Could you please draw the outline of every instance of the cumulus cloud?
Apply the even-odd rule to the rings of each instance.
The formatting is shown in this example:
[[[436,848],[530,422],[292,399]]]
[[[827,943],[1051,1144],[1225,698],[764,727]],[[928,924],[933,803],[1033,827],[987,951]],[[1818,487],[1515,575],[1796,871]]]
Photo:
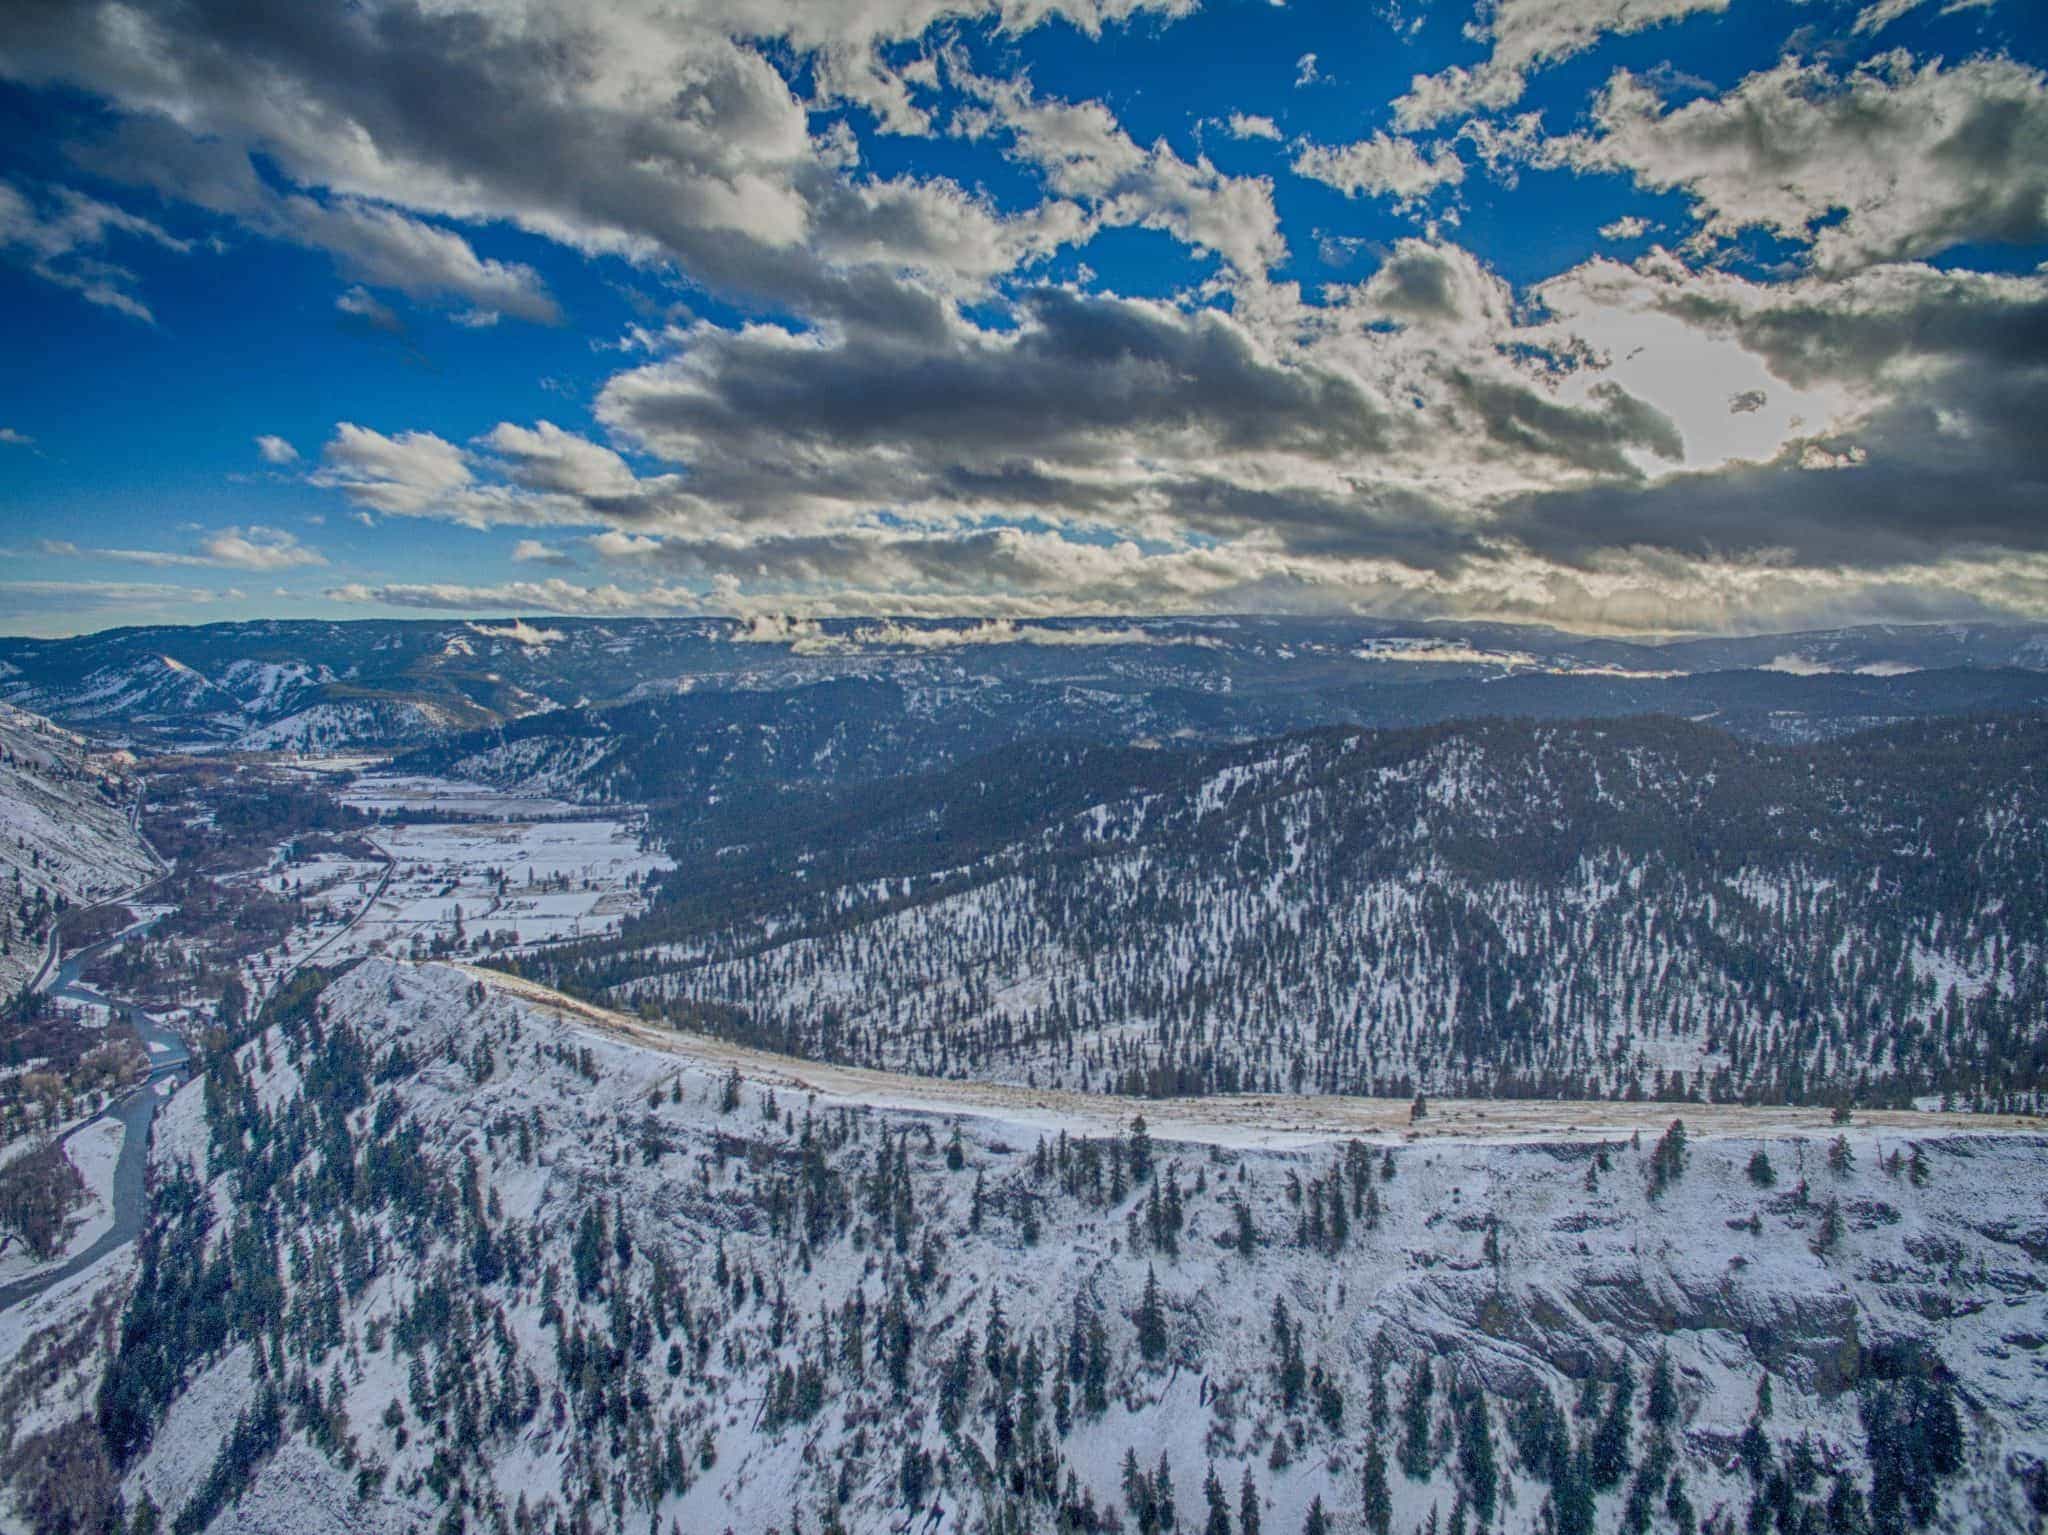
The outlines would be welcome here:
[[[1410,132],[1475,112],[1498,112],[1521,100],[1530,73],[1588,50],[1605,35],[1632,33],[1678,21],[1696,13],[1724,13],[1730,0],[1495,0],[1482,8],[1467,34],[1492,43],[1491,55],[1477,67],[1453,66],[1434,75],[1415,75],[1408,92],[1393,103],[1398,126]]]
[[[1403,205],[1415,203],[1441,187],[1463,182],[1466,167],[1451,145],[1437,144],[1425,152],[1411,139],[1375,132],[1370,138],[1342,146],[1305,145],[1291,165],[1296,174],[1335,187],[1349,196],[1388,196]]]
[[[266,463],[282,466],[295,463],[300,459],[297,450],[289,441],[278,435],[260,435],[254,439],[259,455]]]
[[[373,286],[390,288],[419,299],[453,297],[472,305],[471,317],[505,314],[540,323],[559,323],[562,312],[537,273],[529,266],[480,257],[466,238],[456,232],[377,204],[345,200],[324,204],[307,197],[291,197],[264,222],[279,233],[330,252],[346,274]]]
[[[867,106],[893,131],[923,131],[923,114],[909,95],[917,66],[883,64],[878,47],[920,37],[948,18],[990,16],[1015,33],[1060,16],[1090,34],[1146,11],[1179,16],[1189,0],[894,0],[878,5],[762,8],[720,0],[633,0],[599,8],[548,0],[512,8],[401,0],[374,8],[243,8],[221,0],[88,0],[15,17],[0,45],[0,77],[32,85],[69,84],[109,101],[118,120],[78,153],[97,171],[239,219],[262,234],[325,247],[356,280],[418,296],[457,297],[475,317],[501,313],[551,322],[557,305],[528,267],[478,254],[467,231],[506,223],[584,253],[680,266],[701,284],[735,297],[818,316],[898,324],[926,291],[971,292],[1047,243],[1080,232],[1071,217],[1005,217],[945,179],[862,175],[839,134],[812,134],[809,109],[762,50],[776,39],[816,62],[818,91]],[[1182,201],[1231,200],[1211,171],[1160,155],[1157,179],[1184,182]],[[259,154],[287,187],[256,175],[250,156]]]
[[[367,522],[417,516],[525,532],[509,553],[536,581],[337,585],[338,600],[480,610],[958,613],[1021,626],[1036,615],[1224,606],[1474,613],[1627,628],[1804,613],[2008,611],[2042,597],[2038,502],[2042,276],[1941,272],[1916,262],[1963,244],[2044,239],[2043,76],[2011,58],[1776,65],[1718,94],[1679,99],[1665,75],[1612,74],[1581,131],[1551,139],[1534,111],[1415,136],[1457,114],[1507,112],[1534,72],[1617,34],[1723,11],[1726,0],[1496,0],[1473,23],[1488,57],[1416,82],[1389,128],[1350,144],[1294,144],[1293,170],[1357,197],[1443,207],[1471,169],[1572,168],[1691,198],[1695,238],[1629,263],[1592,259],[1520,292],[1448,239],[1359,241],[1357,278],[1305,293],[1292,280],[1272,182],[1224,173],[1192,146],[1136,137],[1107,105],[972,72],[946,24],[976,17],[1014,36],[1056,17],[1092,34],[1144,12],[1178,17],[1188,0],[898,0],[764,9],[742,0],[527,1],[513,8],[400,0],[370,8],[242,7],[223,0],[91,0],[25,11],[0,37],[0,78],[95,97],[89,138],[66,147],[85,170],[203,214],[331,255],[347,322],[403,334],[399,297],[471,323],[564,318],[515,231],[734,302],[645,315],[583,430],[525,417],[444,435],[399,418],[342,420],[304,473]],[[183,250],[181,238],[106,201],[39,185],[0,188],[5,256],[137,319],[149,315],[121,247]],[[1183,292],[1134,299],[1055,259],[1108,229],[1147,228],[1216,257]],[[1010,160],[1003,200],[943,176],[878,174],[860,126],[890,134],[946,133]],[[321,559],[283,534],[227,528],[175,552],[92,550],[106,559],[274,570]],[[1729,241],[1760,229],[1811,253],[1768,277],[1736,275]],[[1613,218],[1601,237],[1636,242],[1685,219]],[[1239,112],[1230,133],[1277,143],[1278,124]],[[561,578],[581,560],[617,580]]]
[[[1106,106],[1098,102],[1072,103],[1040,98],[1025,80],[993,80],[956,67],[953,77],[980,106],[958,114],[959,131],[969,138],[1008,134],[1014,156],[1038,169],[1052,194],[1084,204],[1099,227],[1135,226],[1162,230],[1187,244],[1215,252],[1240,273],[1260,274],[1286,257],[1287,251],[1267,178],[1229,176],[1217,170],[1204,155],[1188,162],[1162,138],[1146,148],[1133,140]]]
[[[461,449],[432,433],[413,430],[390,436],[350,422],[341,422],[324,450],[321,466],[310,476],[315,484],[343,490],[360,505],[389,515],[426,515],[461,505],[460,497],[470,491],[474,480]],[[454,519],[481,526],[491,520],[481,513],[448,512]]]
[[[1809,247],[1817,267],[1840,272],[1876,262],[1931,255],[1965,242],[2033,244],[2048,240],[2048,75],[2009,58],[1978,57],[1951,67],[1893,52],[1838,73],[1832,65],[1788,58],[1722,94],[1668,109],[1652,83],[1625,70],[1614,74],[1595,105],[1594,128],[1547,146],[1544,158],[1585,171],[1623,171],[1645,188],[1683,191],[1692,198],[1701,238],[1721,241],[1756,227]]]

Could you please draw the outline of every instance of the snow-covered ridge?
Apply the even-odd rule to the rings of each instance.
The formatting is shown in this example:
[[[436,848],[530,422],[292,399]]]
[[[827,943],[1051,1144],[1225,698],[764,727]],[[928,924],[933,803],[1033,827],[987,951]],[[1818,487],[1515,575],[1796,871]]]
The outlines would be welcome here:
[[[155,872],[155,859],[130,823],[129,810],[136,791],[125,754],[92,754],[79,738],[34,714],[0,703],[0,1001],[10,997],[40,964],[52,914],[60,906],[87,904],[133,887]]]
[[[332,1201],[330,1134],[310,1140],[260,1216],[237,1192],[259,1164],[223,1151],[202,1087],[181,1091],[159,1125],[158,1177],[189,1167],[214,1191],[210,1247],[246,1265],[251,1235],[275,1230],[273,1263],[238,1281],[277,1289],[187,1374],[123,1473],[123,1495],[176,1515],[212,1497],[217,1531],[392,1531],[438,1524],[461,1486],[472,1528],[589,1516],[603,1528],[814,1530],[828,1511],[848,1530],[1052,1528],[1062,1508],[1120,1511],[1170,1488],[1182,1527],[1200,1529],[1211,1466],[1235,1517],[1248,1482],[1264,1529],[1292,1535],[1318,1497],[1341,1532],[1361,1529],[1377,1453],[1393,1530],[1486,1505],[1488,1530],[1536,1531],[1584,1493],[1589,1530],[1617,1531],[1633,1492],[1737,1529],[1781,1473],[1791,1508],[1887,1496],[1866,1422],[1924,1398],[1954,1413],[1955,1451],[1927,1486],[1937,1529],[2029,1530],[2026,1490],[2048,1456],[2048,1416],[2032,1359],[2048,1329],[2041,1200],[2048,1141],[1925,1117],[1833,1127],[1770,1112],[1720,1111],[1653,1197],[1654,1125],[1681,1109],[1558,1108],[1559,1124],[1485,1140],[1470,1107],[1451,1133],[1410,1142],[1406,1125],[1215,1125],[1162,1108],[1144,1166],[1119,1104],[1073,1118],[1066,1100],[820,1069],[663,1032],[483,971],[371,959],[327,988],[320,1025],[275,1029],[238,1053],[214,1108],[267,1133],[233,1140],[255,1151],[361,1093],[346,1117],[355,1192]],[[1608,1490],[1576,1489],[1529,1425],[1618,1466]],[[276,1432],[236,1462],[222,1448],[268,1380],[281,1399]],[[1416,1130],[1450,1125],[1440,1104]]]

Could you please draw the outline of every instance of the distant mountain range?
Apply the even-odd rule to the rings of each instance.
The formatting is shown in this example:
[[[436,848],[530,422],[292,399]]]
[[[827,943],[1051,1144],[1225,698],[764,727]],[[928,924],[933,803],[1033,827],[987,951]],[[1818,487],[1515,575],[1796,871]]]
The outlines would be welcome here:
[[[1228,741],[1318,725],[1407,725],[1474,716],[1585,717],[1662,713],[1709,720],[1753,739],[1807,740],[1929,715],[2048,707],[2048,625],[1868,626],[1798,634],[1640,643],[1517,626],[1276,617],[1191,619],[753,621],[710,619],[288,622],[122,629],[64,640],[0,639],[0,698],[102,737],[142,744],[269,751],[431,745],[464,770],[541,775],[595,796],[661,794],[644,747],[649,740],[744,771],[832,779],[879,766],[935,765],[1006,740],[1061,734],[1106,742],[1178,737]]]

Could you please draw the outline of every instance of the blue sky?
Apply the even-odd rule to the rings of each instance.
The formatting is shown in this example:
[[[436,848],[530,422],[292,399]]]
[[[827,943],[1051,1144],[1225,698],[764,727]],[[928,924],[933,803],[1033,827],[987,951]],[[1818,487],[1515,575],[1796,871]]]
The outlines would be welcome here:
[[[7,5],[0,47],[0,629],[51,634],[125,623],[431,612],[1035,613],[1271,609],[1507,618],[1619,633],[2048,612],[2038,414],[2048,394],[2048,24],[2022,0],[1633,0],[1354,4],[1077,0],[665,4],[291,7],[274,16],[200,0],[176,6]]]

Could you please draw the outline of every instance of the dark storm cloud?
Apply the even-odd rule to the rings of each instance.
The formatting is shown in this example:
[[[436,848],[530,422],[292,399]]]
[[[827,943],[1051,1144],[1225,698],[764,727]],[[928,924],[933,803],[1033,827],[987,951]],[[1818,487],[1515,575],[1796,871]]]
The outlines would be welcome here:
[[[2023,377],[1989,378],[1964,370],[1931,398],[1894,405],[1850,437],[1792,449],[1776,463],[1679,476],[1650,486],[1602,485],[1523,498],[1502,516],[1500,529],[1543,558],[1585,564],[1618,549],[1655,549],[1706,560],[1769,554],[1799,565],[1873,570],[1933,562],[1948,555],[2048,551],[2048,464],[2040,445],[2040,423],[2048,418],[2048,369]]]
[[[1520,381],[1481,377],[1461,372],[1452,379],[1461,396],[1480,420],[1490,443],[1518,454],[1556,460],[1580,470],[1630,481],[1640,474],[1625,452],[1632,447],[1667,460],[1681,460],[1685,449],[1678,429],[1668,416],[1617,387],[1599,384],[1592,392],[1592,409],[1563,404],[1540,389]]]
[[[1195,437],[1206,451],[1370,454],[1385,445],[1382,413],[1354,382],[1312,367],[1283,366],[1260,355],[1243,329],[1213,310],[1187,314],[1147,304],[1041,288],[1025,297],[1016,334],[955,328],[939,342],[865,330],[816,346],[785,337],[713,332],[696,337],[680,359],[613,378],[599,405],[605,423],[682,462],[713,455],[781,456],[788,450],[885,448],[914,453],[932,467],[985,464],[992,469],[1017,456],[1040,454],[1082,462],[1137,438]]]
[[[254,176],[246,151],[261,150],[292,183],[457,219],[506,219],[583,249],[680,263],[698,282],[740,298],[897,330],[932,326],[938,310],[902,273],[926,265],[973,282],[1008,268],[1020,254],[1002,220],[950,187],[920,182],[849,186],[809,136],[806,110],[761,55],[680,14],[665,21],[539,6],[516,28],[471,14],[400,4],[365,7],[245,4],[238,0],[168,0],[132,7],[59,0],[10,0],[0,32],[0,73],[20,81],[74,83],[118,103],[130,116],[81,153],[93,167],[279,232],[278,194]],[[377,277],[378,230],[353,217],[329,233],[300,230],[300,239],[338,248]],[[301,223],[330,211],[305,205],[290,211]]]

